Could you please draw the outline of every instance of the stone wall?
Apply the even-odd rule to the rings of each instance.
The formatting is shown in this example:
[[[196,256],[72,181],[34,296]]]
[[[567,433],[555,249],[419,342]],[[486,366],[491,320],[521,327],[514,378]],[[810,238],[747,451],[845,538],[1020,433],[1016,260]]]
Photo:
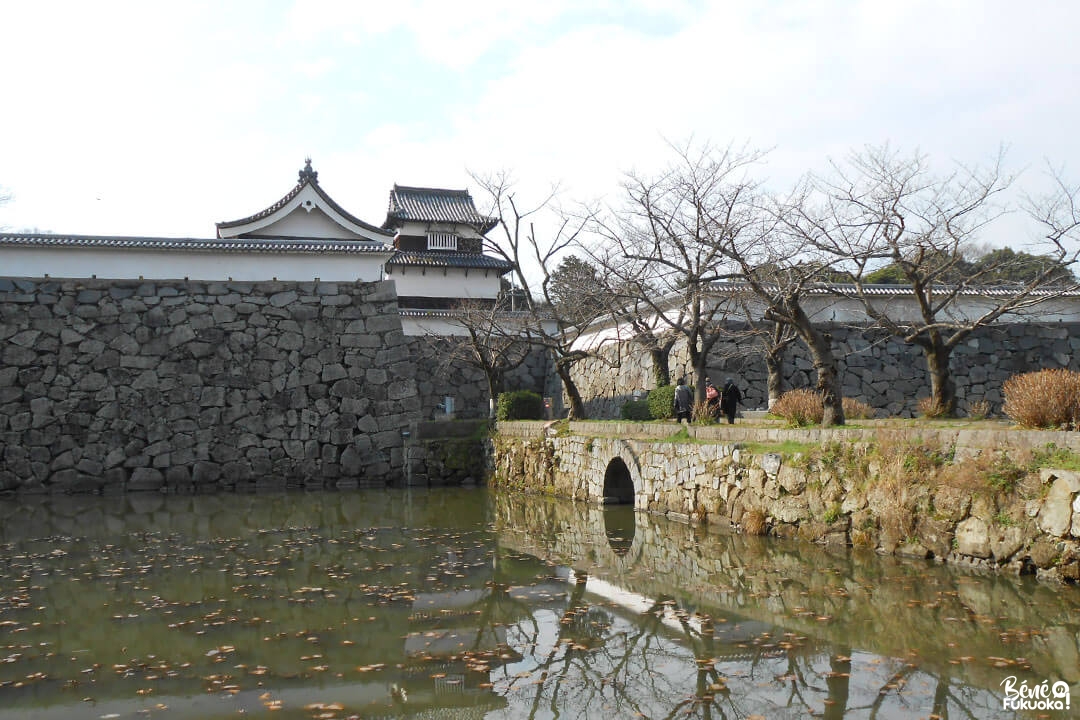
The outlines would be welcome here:
[[[63,492],[299,486],[357,487],[402,482],[404,463],[403,433],[422,413],[415,359],[401,330],[393,283],[260,283],[13,280],[0,278],[0,490]]]
[[[958,409],[964,414],[975,401],[989,401],[994,413],[1000,412],[1002,403],[1001,386],[1013,374],[1058,367],[1080,370],[1080,325],[1073,323],[1039,324],[1002,324],[980,329],[954,351],[950,366],[957,383]],[[929,381],[922,350],[893,338],[883,339],[856,328],[839,326],[830,328],[845,396],[864,401],[886,417],[915,417],[919,400],[929,395]],[[651,357],[640,345],[630,342],[605,347],[598,356],[574,365],[574,377],[581,391],[589,418],[618,418],[622,406],[638,390],[644,392],[653,387]],[[721,342],[710,355],[707,374],[719,386],[728,375],[738,380],[747,408],[767,408],[767,372],[759,352],[748,342],[738,344]],[[810,387],[817,381],[808,353],[800,343],[792,344],[783,361],[783,390]],[[670,364],[673,383],[680,374],[692,374],[684,342],[672,352]]]
[[[417,385],[425,420],[439,419],[446,414],[442,405],[448,396],[453,398],[455,417],[461,419],[487,418],[489,414],[489,391],[485,375],[479,367],[456,358],[453,346],[461,342],[458,338],[448,339],[444,337],[409,337],[408,342],[409,355],[417,361]],[[528,354],[524,362],[507,374],[503,384],[507,390],[531,390],[544,395],[548,380],[552,375],[548,352],[542,348],[536,348]]]
[[[909,555],[990,567],[1008,567],[1019,573],[1035,568],[1042,576],[1080,581],[1080,473],[1044,470],[1041,476],[1016,477],[1008,484],[990,482],[991,472],[1006,476],[1002,444],[964,452],[883,431],[880,437],[853,442],[833,440],[799,453],[768,452],[759,446],[773,442],[764,430],[756,452],[749,452],[743,442],[676,442],[581,434],[536,433],[539,423],[502,424],[494,442],[493,485],[600,503],[612,494],[605,484],[613,467],[624,468],[632,485],[634,508],[690,522],[716,524],[828,544],[864,546],[885,554]]]

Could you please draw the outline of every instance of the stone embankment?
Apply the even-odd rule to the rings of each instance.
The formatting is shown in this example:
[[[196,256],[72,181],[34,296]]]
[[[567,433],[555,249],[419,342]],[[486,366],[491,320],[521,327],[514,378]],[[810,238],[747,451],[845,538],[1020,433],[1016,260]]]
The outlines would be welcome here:
[[[559,431],[539,423],[502,423],[494,440],[492,484],[598,503],[620,498],[632,499],[635,508],[690,522],[730,526],[752,534],[766,533],[820,543],[871,548],[881,553],[921,557],[985,568],[1004,568],[1072,582],[1080,580],[1080,473],[1037,467],[1054,459],[1048,443],[1058,448],[1076,445],[1067,433],[1025,433],[1004,430],[915,432],[890,429],[807,431],[743,427],[688,428],[696,437],[680,434],[675,424],[573,423]]]

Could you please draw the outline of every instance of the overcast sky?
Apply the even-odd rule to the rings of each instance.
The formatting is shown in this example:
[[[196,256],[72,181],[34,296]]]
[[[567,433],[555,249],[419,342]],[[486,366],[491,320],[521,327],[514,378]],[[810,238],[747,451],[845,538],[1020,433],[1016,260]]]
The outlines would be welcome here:
[[[526,194],[560,181],[568,201],[614,198],[623,171],[648,172],[665,162],[665,139],[744,143],[772,150],[765,173],[777,187],[866,143],[923,150],[939,161],[978,162],[1007,143],[1010,167],[1038,173],[1047,159],[1080,177],[1080,55],[1074,48],[1080,4],[1071,0],[1019,2],[1009,0],[680,2],[676,0],[363,1],[359,0],[66,2],[0,0],[0,42],[6,57],[0,113],[0,184],[13,199],[0,209],[0,228],[68,233],[213,237],[215,221],[241,218],[269,206],[291,189],[306,156],[311,156],[323,188],[349,212],[380,225],[393,183],[476,189],[467,173],[510,169]]]

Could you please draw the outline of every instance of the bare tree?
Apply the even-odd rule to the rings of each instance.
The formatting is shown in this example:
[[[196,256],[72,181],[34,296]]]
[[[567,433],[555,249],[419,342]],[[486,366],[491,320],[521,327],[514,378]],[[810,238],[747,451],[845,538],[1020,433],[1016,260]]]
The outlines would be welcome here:
[[[995,200],[1013,181],[1002,173],[1001,154],[986,168],[963,168],[944,176],[932,175],[927,158],[918,152],[906,157],[883,145],[853,153],[844,164],[834,164],[829,177],[815,177],[801,203],[789,207],[783,216],[788,231],[850,273],[850,286],[834,285],[836,292],[858,300],[875,326],[922,349],[927,365],[935,414],[953,414],[956,403],[956,387],[948,366],[952,352],[976,330],[1008,315],[1017,315],[1076,289],[1076,281],[1062,282],[1073,275],[1065,271],[1076,262],[1078,251],[1067,244],[1077,227],[1077,189],[1059,181],[1057,194],[1031,205],[1032,215],[1042,223],[1046,235],[1038,244],[1046,262],[1032,274],[1010,283],[1007,264],[1017,261],[1012,253],[987,254],[976,264],[967,259],[984,229],[1004,212]],[[885,302],[869,290],[868,276],[883,262],[892,262],[909,286],[915,306]]]
[[[524,362],[531,350],[530,345],[515,327],[522,319],[519,314],[502,310],[498,304],[476,300],[462,300],[455,308],[450,322],[464,331],[461,335],[429,334],[424,336],[425,341],[435,349],[442,369],[448,372],[454,367],[461,364],[477,368],[484,374],[489,396],[489,417],[494,417],[496,399],[504,389],[505,376]]]
[[[613,321],[629,328],[628,339],[645,349],[650,355],[653,388],[671,385],[670,354],[682,335],[673,328],[682,327],[687,309],[679,306],[668,308],[665,320],[660,320],[654,301],[660,293],[650,285],[649,263],[631,260],[623,254],[618,243],[608,242],[613,230],[597,219],[597,224],[604,229],[599,242],[583,246],[584,250],[598,266],[597,280],[603,287]]]
[[[775,328],[776,361],[783,348],[787,334],[794,334],[808,349],[816,375],[816,388],[823,398],[824,409],[822,426],[844,425],[845,421],[838,367],[832,348],[832,335],[814,321],[806,308],[806,295],[816,288],[827,269],[814,262],[799,262],[802,250],[783,240],[783,234],[766,221],[757,242],[745,245],[732,245],[726,252],[739,265],[744,285],[751,290],[763,307],[761,316],[767,321],[788,329]],[[779,386],[779,373],[770,381]],[[774,390],[770,385],[770,402]]]
[[[504,172],[489,176],[471,175],[485,192],[490,205],[490,213],[499,219],[500,237],[488,242],[488,249],[511,262],[526,305],[523,309],[527,317],[510,331],[524,336],[533,344],[549,350],[569,403],[569,418],[580,419],[586,416],[583,400],[571,372],[572,365],[589,356],[597,348],[586,348],[579,342],[586,329],[596,316],[591,312],[582,312],[574,303],[562,302],[558,292],[566,287],[559,283],[558,264],[572,248],[577,246],[579,236],[588,221],[588,217],[575,218],[557,212],[555,206],[559,189],[554,189],[536,205],[524,206],[520,203],[509,175]],[[536,229],[535,220],[544,216],[554,217],[555,229],[543,234]]]
[[[748,176],[749,169],[763,158],[763,152],[730,146],[718,149],[706,144],[697,149],[689,143],[682,147],[672,146],[675,158],[669,167],[653,177],[628,172],[623,184],[625,202],[606,220],[595,223],[595,230],[615,251],[608,254],[603,265],[607,274],[623,289],[621,296],[632,299],[638,334],[655,354],[653,359],[665,359],[672,346],[667,344],[673,336],[685,338],[699,402],[704,400],[706,371],[710,350],[726,336],[724,324],[732,309],[726,298],[712,291],[715,282],[733,276],[723,248],[739,239],[753,221],[758,184]]]

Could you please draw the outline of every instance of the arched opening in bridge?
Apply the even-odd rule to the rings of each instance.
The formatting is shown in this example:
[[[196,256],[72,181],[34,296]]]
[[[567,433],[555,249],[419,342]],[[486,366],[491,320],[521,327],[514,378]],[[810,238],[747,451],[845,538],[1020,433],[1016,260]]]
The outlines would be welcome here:
[[[609,462],[605,474],[603,490],[603,501],[605,505],[620,504],[633,504],[635,491],[630,471],[625,462],[620,458],[616,457]]]

